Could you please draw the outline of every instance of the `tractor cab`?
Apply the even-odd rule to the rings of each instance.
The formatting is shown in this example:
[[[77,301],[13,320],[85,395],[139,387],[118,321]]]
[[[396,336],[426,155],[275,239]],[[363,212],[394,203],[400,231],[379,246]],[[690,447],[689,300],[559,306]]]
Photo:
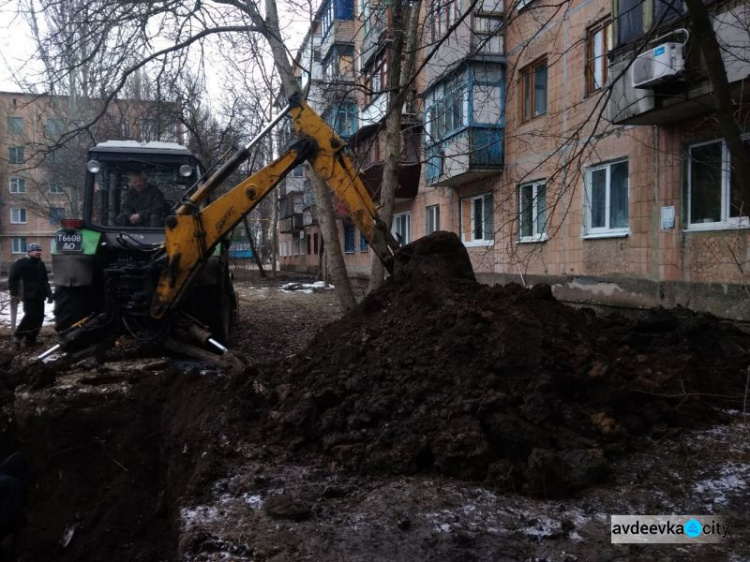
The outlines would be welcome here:
[[[163,232],[165,218],[173,212],[173,207],[186,196],[202,174],[199,163],[186,147],[175,143],[159,142],[140,143],[133,141],[106,141],[89,150],[87,165],[84,204],[84,225],[96,230],[151,229]]]

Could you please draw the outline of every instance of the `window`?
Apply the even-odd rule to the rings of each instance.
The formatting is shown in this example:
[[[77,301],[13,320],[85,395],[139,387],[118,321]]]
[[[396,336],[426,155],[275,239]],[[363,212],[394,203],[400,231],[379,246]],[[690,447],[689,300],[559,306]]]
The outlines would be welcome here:
[[[679,16],[685,11],[683,0],[619,0],[615,4],[617,8],[617,17],[616,21],[617,31],[617,42],[618,46],[626,44],[640,37],[652,27],[661,25],[666,22]]]
[[[749,204],[742,200],[742,193],[731,173],[731,160],[728,148],[723,140],[694,145],[689,148],[688,177],[688,206],[689,228],[698,230],[729,226],[734,227],[741,225],[748,226]],[[750,150],[750,138],[744,141],[746,147]]]
[[[9,187],[10,193],[19,194],[26,193],[25,179],[20,177],[10,177],[10,183]]]
[[[383,91],[388,85],[388,60],[387,55],[389,51],[385,49],[375,58],[373,63],[364,73],[365,75],[364,82],[366,98],[366,103],[372,103]]]
[[[546,186],[543,181],[539,181],[519,186],[519,224],[520,240],[524,242],[529,241],[537,241],[546,240],[547,236],[547,213]]]
[[[11,241],[12,247],[12,254],[23,254],[27,253],[27,244],[26,237],[12,237]]]
[[[360,252],[364,252],[368,251],[369,245],[366,238],[365,237],[361,232],[360,234]]]
[[[290,175],[297,178],[304,177],[304,166],[305,165],[301,164],[293,168],[293,169]]]
[[[27,216],[26,209],[20,208],[11,208],[11,224],[27,224]]]
[[[337,44],[332,48],[330,53],[323,63],[324,75],[328,80],[339,79],[353,79],[354,75],[354,69],[353,65],[354,57],[354,49],[352,45],[347,45]]]
[[[8,160],[10,164],[19,164],[23,163],[24,159],[24,147],[11,146],[8,150]]]
[[[446,83],[437,87],[425,95],[425,127],[426,141],[428,145],[444,139],[457,131],[464,126],[465,114],[464,108],[465,88],[465,82],[466,78],[464,74],[460,74]]]
[[[463,242],[468,245],[485,245],[494,241],[494,215],[493,195],[489,193],[482,195],[461,199],[461,219],[462,223],[461,228]]]
[[[23,118],[19,117],[9,116],[7,119],[7,130],[8,134],[23,134],[24,128]]]
[[[526,121],[547,113],[547,60],[544,59],[526,67],[521,71],[522,109],[522,121]]]
[[[376,34],[383,29],[386,17],[386,2],[382,0],[361,0],[360,7],[360,16],[363,26],[364,40],[368,42],[368,35],[374,32]]]
[[[65,208],[52,207],[49,211],[49,218],[50,224],[54,225],[58,225],[65,216],[66,214]]]
[[[345,253],[355,253],[355,238],[356,230],[353,224],[349,223],[344,223],[343,227],[344,229],[344,249]]]
[[[323,74],[325,78],[329,81],[333,80],[336,76],[336,58],[334,53],[323,62]]]
[[[307,254],[307,255],[311,255],[312,253],[312,241],[310,236],[306,236]]]
[[[45,123],[45,133],[47,137],[54,138],[59,138],[62,134],[64,130],[64,125],[62,120],[58,119],[47,119]]]
[[[322,14],[321,24],[322,34],[324,37],[328,32],[333,24],[334,18],[335,17],[334,12],[335,9],[334,4],[334,0],[329,0]]]
[[[440,206],[438,205],[426,206],[426,220],[425,233],[430,234],[439,230],[440,230]]]
[[[432,16],[432,40],[435,41],[440,39],[447,34],[450,29],[456,24],[460,16],[460,4],[459,0],[436,0],[436,4]]]
[[[393,215],[392,233],[400,243],[407,244],[411,242],[410,227],[410,213],[408,212]]]
[[[504,39],[501,31],[503,22],[502,18],[498,16],[480,15],[474,15],[473,20],[474,32],[476,40],[476,48],[479,53],[488,54],[502,54],[504,47]]]
[[[317,232],[313,234],[313,253],[318,256],[318,234]]]
[[[348,137],[355,133],[357,128],[357,111],[356,104],[352,101],[342,101],[337,107],[333,127],[336,132],[343,137]]]
[[[64,189],[61,181],[57,180],[52,180],[49,185],[49,190],[50,194],[62,194],[64,193]]]
[[[586,181],[584,199],[584,218],[585,234],[589,236],[619,234],[627,234],[629,230],[629,183],[628,160],[614,162],[595,166],[586,170]]]
[[[608,19],[587,30],[587,40],[586,47],[587,51],[586,60],[586,93],[590,94],[603,88],[607,81],[608,73],[608,54],[612,47],[612,29],[611,20]]]

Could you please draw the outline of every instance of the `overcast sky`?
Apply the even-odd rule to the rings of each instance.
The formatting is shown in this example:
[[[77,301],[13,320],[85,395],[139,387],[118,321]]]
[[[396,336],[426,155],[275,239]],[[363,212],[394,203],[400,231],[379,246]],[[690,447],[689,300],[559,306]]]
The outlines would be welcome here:
[[[0,1],[0,91],[21,91],[18,81],[31,78],[42,69],[41,64],[35,64],[34,43],[31,32],[25,21],[15,13],[19,4],[18,0]],[[297,50],[309,25],[309,15],[299,13],[299,8],[292,8],[283,0],[279,0],[280,20],[288,25],[281,31],[288,39],[287,44],[294,54]],[[318,6],[319,1],[313,0],[313,4]]]

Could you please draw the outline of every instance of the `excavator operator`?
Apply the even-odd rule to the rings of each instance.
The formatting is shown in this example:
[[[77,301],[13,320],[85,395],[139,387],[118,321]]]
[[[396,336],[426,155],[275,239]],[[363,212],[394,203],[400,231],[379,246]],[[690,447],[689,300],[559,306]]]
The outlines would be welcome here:
[[[165,198],[163,193],[155,186],[150,183],[142,172],[131,174],[129,181],[130,189],[126,194],[121,213],[117,216],[117,225],[122,226],[160,227],[164,226],[165,212]]]

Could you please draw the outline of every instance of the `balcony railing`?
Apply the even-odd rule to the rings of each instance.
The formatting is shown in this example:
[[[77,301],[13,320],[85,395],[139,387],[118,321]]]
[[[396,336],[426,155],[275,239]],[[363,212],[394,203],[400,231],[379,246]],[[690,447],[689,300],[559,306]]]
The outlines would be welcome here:
[[[501,171],[504,161],[503,149],[504,129],[495,127],[469,127],[463,131],[425,149],[426,162],[424,167],[425,181],[426,185],[452,185],[496,174]]]
[[[291,233],[298,232],[303,229],[304,222],[303,221],[303,213],[298,213],[290,216],[286,218],[280,219],[279,224],[279,231],[282,233]]]

